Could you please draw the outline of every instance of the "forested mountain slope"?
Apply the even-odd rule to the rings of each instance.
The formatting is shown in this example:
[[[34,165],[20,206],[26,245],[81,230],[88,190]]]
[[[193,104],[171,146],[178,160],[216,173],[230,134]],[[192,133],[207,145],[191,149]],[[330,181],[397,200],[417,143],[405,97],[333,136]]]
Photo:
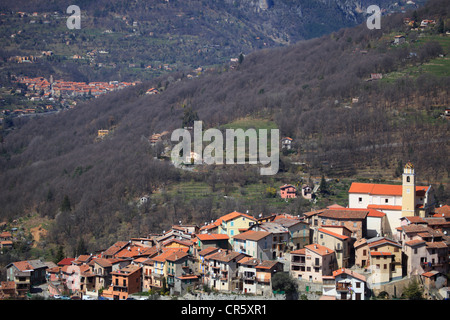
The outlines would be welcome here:
[[[0,33],[2,37],[0,56],[4,60],[16,55],[38,55],[43,51],[53,51],[53,56],[31,64],[11,65],[0,62],[0,82],[8,70],[12,74],[22,73],[28,76],[52,76],[74,81],[132,81],[149,79],[159,72],[158,65],[169,64],[171,69],[184,70],[190,68],[205,67],[226,62],[242,53],[247,54],[256,50],[292,44],[302,40],[324,35],[344,27],[349,27],[363,22],[367,16],[366,8],[373,3],[368,0],[315,0],[299,1],[277,0],[230,0],[222,1],[200,0],[153,0],[149,1],[115,0],[78,1],[76,5],[81,9],[81,29],[69,30],[66,26],[66,20],[71,15],[65,11],[72,1],[21,1],[6,0],[0,3],[0,12],[5,13],[0,19]],[[417,6],[391,0],[376,2],[385,13]],[[94,57],[87,55],[95,50],[108,52]],[[25,12],[25,17],[16,13]],[[79,55],[82,59],[72,59]],[[425,2],[420,0],[416,4]]]

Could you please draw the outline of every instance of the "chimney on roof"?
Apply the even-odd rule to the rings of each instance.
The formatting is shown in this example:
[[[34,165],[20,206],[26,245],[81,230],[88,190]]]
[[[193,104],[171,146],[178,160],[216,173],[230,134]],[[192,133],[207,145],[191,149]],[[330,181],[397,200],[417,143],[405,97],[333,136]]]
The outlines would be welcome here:
[[[317,245],[314,245],[314,248],[317,249]]]

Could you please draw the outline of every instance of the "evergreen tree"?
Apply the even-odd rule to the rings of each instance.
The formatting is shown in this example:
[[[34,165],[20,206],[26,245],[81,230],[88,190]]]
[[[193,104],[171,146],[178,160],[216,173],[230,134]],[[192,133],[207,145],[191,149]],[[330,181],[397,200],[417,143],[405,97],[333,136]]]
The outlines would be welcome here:
[[[185,108],[182,120],[182,127],[192,127],[194,123],[194,121],[198,121],[199,119],[197,112],[192,109],[192,107]]]
[[[322,174],[322,178],[319,186],[320,194],[325,195],[329,195],[330,193],[329,187],[327,182],[326,181],[324,176]]]
[[[68,195],[65,195],[63,199],[63,201],[61,205],[61,211],[64,212],[71,211],[71,205]]]
[[[62,245],[61,244],[58,248],[58,250],[53,262],[57,263],[59,262],[65,258],[64,250]]]
[[[412,281],[405,290],[403,294],[408,300],[423,300],[423,289],[421,289],[417,281]]]
[[[78,242],[76,250],[76,254],[75,255],[77,256],[88,253],[87,252],[87,247],[85,243],[83,238],[80,237],[79,241]]]

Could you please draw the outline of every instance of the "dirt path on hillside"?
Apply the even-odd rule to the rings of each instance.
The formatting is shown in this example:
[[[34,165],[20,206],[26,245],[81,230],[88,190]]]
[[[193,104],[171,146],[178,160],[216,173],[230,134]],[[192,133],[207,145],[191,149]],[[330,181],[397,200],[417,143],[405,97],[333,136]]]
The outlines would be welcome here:
[[[43,229],[41,224],[37,227],[29,229],[33,237],[34,243],[33,242],[33,247],[36,247],[40,240],[43,235],[44,237],[47,233],[47,230]]]

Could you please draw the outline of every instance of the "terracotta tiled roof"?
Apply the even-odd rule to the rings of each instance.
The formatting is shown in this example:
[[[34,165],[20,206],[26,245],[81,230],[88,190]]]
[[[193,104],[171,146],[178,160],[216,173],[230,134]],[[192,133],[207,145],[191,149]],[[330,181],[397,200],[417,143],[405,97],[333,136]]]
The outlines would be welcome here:
[[[387,195],[402,196],[402,185],[375,184],[367,183],[363,183],[353,182],[349,190],[349,193],[359,193],[375,195]],[[424,195],[427,190],[428,190],[429,186],[416,186],[416,194],[420,195]]]
[[[370,254],[372,256],[392,256],[392,253],[390,252],[383,252],[375,251],[371,251]]]
[[[329,235],[339,239],[342,240],[346,240],[350,238],[347,236],[338,234],[322,228],[319,228],[318,230],[319,234],[321,232]]]
[[[441,207],[435,209],[436,216],[445,217],[450,217],[450,207],[449,205],[445,205]]]
[[[233,239],[245,240],[258,241],[270,235],[272,233],[264,231],[258,231],[250,230],[234,236]]]
[[[331,249],[325,246],[315,243],[316,244],[311,244],[304,247],[308,250],[310,250],[320,255],[326,255],[334,253],[335,252]]]
[[[366,277],[352,270],[345,268],[343,268],[333,271],[333,278],[342,274],[346,274],[358,279],[365,282],[366,281]]]
[[[229,238],[229,236],[225,234],[196,234],[196,236],[200,241],[204,241],[221,240],[228,240]]]
[[[248,219],[253,220],[251,221],[255,221],[257,220],[253,217],[249,215],[235,211],[233,212],[232,212],[219,218],[218,220],[220,220],[220,224],[223,221],[229,221],[235,219],[239,217],[245,217]]]
[[[422,244],[425,244],[425,241],[424,240],[416,239],[414,240],[412,240],[405,242],[405,245],[412,246],[410,247],[415,246]]]
[[[440,249],[448,248],[447,244],[445,242],[441,241],[436,241],[438,242],[426,242],[426,244],[427,248]]]
[[[383,210],[393,210],[398,211],[402,210],[402,206],[394,205],[376,205],[372,204],[367,206],[368,209]]]
[[[71,265],[72,265],[72,261],[76,260],[74,259],[76,258],[65,258],[63,259],[57,263],[58,266]]]
[[[169,256],[170,257],[174,252],[180,251],[181,252],[183,251],[182,248],[169,248],[171,249],[166,249],[160,254],[159,255],[152,258],[151,259],[152,261],[161,262],[165,262]]]
[[[181,251],[178,251],[174,252],[165,259],[168,261],[175,262],[185,257],[189,256],[189,254],[185,252]]]
[[[272,268],[279,263],[278,261],[274,260],[264,260],[255,267],[258,269],[270,269]]]
[[[304,213],[304,216],[308,217],[319,214],[325,211],[325,209],[321,209],[323,210],[316,210]]]
[[[208,259],[213,260],[215,260],[223,262],[228,262],[242,255],[243,257],[245,254],[239,252],[233,251],[224,250],[220,250],[220,251],[216,253],[209,256]]]
[[[247,256],[239,260],[238,263],[244,265],[255,266],[259,264],[260,263],[259,259],[253,258],[255,257]]]
[[[105,255],[114,255],[121,250],[127,245],[130,243],[126,241],[119,241],[115,243],[102,253]]]
[[[18,261],[13,263],[14,265],[18,270],[24,272],[22,271],[34,270],[33,266],[27,261]]]
[[[205,256],[213,253],[218,251],[220,249],[216,247],[209,247],[204,249],[199,252],[198,251],[198,255],[203,256]]]
[[[109,259],[99,258],[97,259],[95,259],[94,263],[98,264],[99,265],[104,268],[107,267],[111,267],[112,265]]]
[[[300,248],[302,249],[298,249],[290,252],[292,253],[290,254],[294,254],[305,255],[306,251],[306,249],[304,248]]]
[[[334,219],[343,219],[360,220],[365,219],[369,212],[369,210],[358,210],[346,208],[344,209],[327,209],[318,216],[322,217]]]
[[[398,243],[388,239],[384,238],[382,239],[368,243],[368,244],[370,248],[377,247],[381,245],[387,244],[399,247],[401,247],[401,244]]]

